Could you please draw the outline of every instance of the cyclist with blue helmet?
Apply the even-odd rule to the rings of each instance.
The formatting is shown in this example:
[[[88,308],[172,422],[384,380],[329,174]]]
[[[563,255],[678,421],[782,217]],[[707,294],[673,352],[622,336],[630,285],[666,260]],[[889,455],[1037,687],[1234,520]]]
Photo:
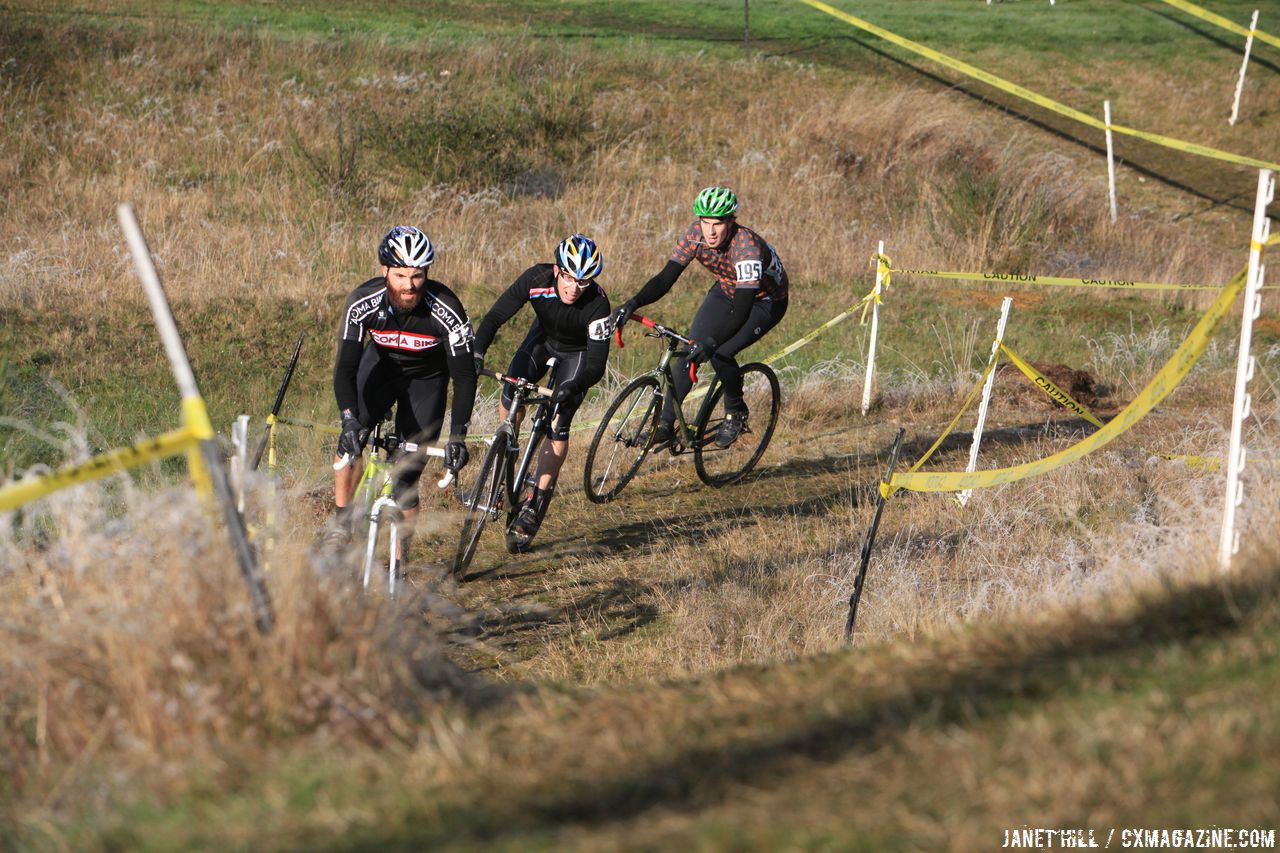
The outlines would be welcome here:
[[[414,226],[395,226],[384,236],[378,251],[380,274],[356,288],[347,298],[341,321],[333,383],[342,423],[334,463],[354,460],[361,455],[370,430],[397,404],[395,430],[408,441],[422,443],[435,440],[442,430],[448,384],[454,382],[449,437],[445,450],[445,465],[456,472],[469,461],[465,439],[474,403],[476,384],[471,323],[458,297],[444,284],[427,276],[435,250],[426,234]],[[358,464],[335,470],[335,514],[324,540],[331,545],[345,544],[350,535],[350,505],[360,472]],[[393,493],[409,521],[419,506],[418,482],[426,460],[412,457],[399,467]]]
[[[588,390],[603,377],[613,328],[609,299],[596,281],[603,268],[603,256],[593,239],[575,233],[556,246],[553,263],[537,263],[523,272],[497,300],[477,326],[475,341],[476,372],[483,369],[485,354],[501,326],[512,318],[528,302],[536,317],[505,373],[538,382],[547,371],[548,358],[557,358],[551,382],[555,390],[556,413],[538,461],[535,486],[513,524],[509,548],[514,551],[526,551],[541,524],[553,494],[556,481],[567,454],[571,420]],[[506,418],[512,399],[506,385],[500,407],[500,418]]]
[[[675,400],[669,397],[655,434],[654,447],[670,443],[677,400],[682,402],[693,384],[688,375],[688,364],[710,361],[724,389],[726,416],[719,427],[714,441],[723,448],[733,444],[745,428],[749,414],[743,398],[743,377],[735,356],[778,324],[788,310],[789,280],[778,253],[759,234],[737,222],[738,198],[729,187],[711,186],[698,193],[693,206],[694,220],[680,237],[665,267],[617,309],[613,322],[620,329],[636,309],[665,297],[686,267],[696,259],[713,274],[715,280],[693,320],[688,336],[694,341],[674,372]]]

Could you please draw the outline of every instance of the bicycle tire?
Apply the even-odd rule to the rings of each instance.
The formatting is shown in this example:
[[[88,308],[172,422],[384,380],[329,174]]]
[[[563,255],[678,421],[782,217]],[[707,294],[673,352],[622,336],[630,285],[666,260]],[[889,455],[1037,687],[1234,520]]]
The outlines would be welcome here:
[[[695,467],[699,477],[706,484],[718,488],[738,482],[753,469],[768,447],[780,413],[780,386],[775,372],[764,363],[751,363],[742,367],[744,398],[749,410],[747,426],[733,444],[723,448],[717,445],[715,438],[720,425],[725,419],[723,386],[718,383],[711,390],[701,408],[694,427],[695,437],[693,444]]]
[[[550,417],[540,420],[534,417],[524,450],[509,455],[506,483],[508,500],[508,520],[512,521],[523,503],[524,492],[536,483],[538,466],[543,442],[548,438],[550,431]]]
[[[506,454],[510,438],[504,430],[496,434],[479,467],[474,487],[465,500],[466,510],[461,529],[460,539],[453,566],[453,574],[461,579],[472,559],[482,532],[490,518],[498,513],[505,498],[504,482],[507,478]]]
[[[584,469],[584,489],[591,502],[603,503],[613,500],[634,477],[648,453],[661,411],[662,401],[659,380],[651,374],[634,379],[617,394],[607,409],[597,428],[587,453]]]

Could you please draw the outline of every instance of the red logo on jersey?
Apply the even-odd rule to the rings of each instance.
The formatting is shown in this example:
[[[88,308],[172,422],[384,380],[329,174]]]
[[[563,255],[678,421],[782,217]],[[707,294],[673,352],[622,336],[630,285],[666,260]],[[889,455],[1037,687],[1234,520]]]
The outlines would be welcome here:
[[[441,340],[436,336],[412,333],[401,331],[371,331],[371,335],[376,344],[388,348],[409,351],[419,351],[428,349],[439,344]]]

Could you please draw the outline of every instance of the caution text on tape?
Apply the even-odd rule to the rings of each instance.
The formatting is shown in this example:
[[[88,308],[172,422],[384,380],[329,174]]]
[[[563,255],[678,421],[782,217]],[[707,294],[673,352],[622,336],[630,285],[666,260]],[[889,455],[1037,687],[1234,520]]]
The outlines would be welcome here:
[[[1164,366],[1140,393],[1114,418],[1091,435],[1070,447],[1042,459],[1010,467],[976,472],[917,473],[918,463],[910,472],[893,475],[889,483],[881,483],[881,493],[887,496],[900,489],[919,491],[961,491],[1013,482],[1029,477],[1048,473],[1101,448],[1126,431],[1144,417],[1182,381],[1203,353],[1210,339],[1244,286],[1246,273],[1243,269],[1229,283]]]

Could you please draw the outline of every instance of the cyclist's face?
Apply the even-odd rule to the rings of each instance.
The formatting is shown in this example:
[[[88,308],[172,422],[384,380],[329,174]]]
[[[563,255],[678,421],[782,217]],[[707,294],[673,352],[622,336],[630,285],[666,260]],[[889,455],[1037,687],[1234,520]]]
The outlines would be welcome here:
[[[408,311],[413,310],[420,303],[427,276],[425,268],[407,267],[391,267],[383,266],[382,271],[386,280],[391,303],[395,309]]]
[[[591,286],[592,282],[580,280],[572,277],[557,265],[554,268],[558,295],[563,303],[572,304]]]
[[[703,236],[709,246],[714,249],[720,249],[725,242],[733,225],[733,218],[723,218],[701,217],[700,223]]]

